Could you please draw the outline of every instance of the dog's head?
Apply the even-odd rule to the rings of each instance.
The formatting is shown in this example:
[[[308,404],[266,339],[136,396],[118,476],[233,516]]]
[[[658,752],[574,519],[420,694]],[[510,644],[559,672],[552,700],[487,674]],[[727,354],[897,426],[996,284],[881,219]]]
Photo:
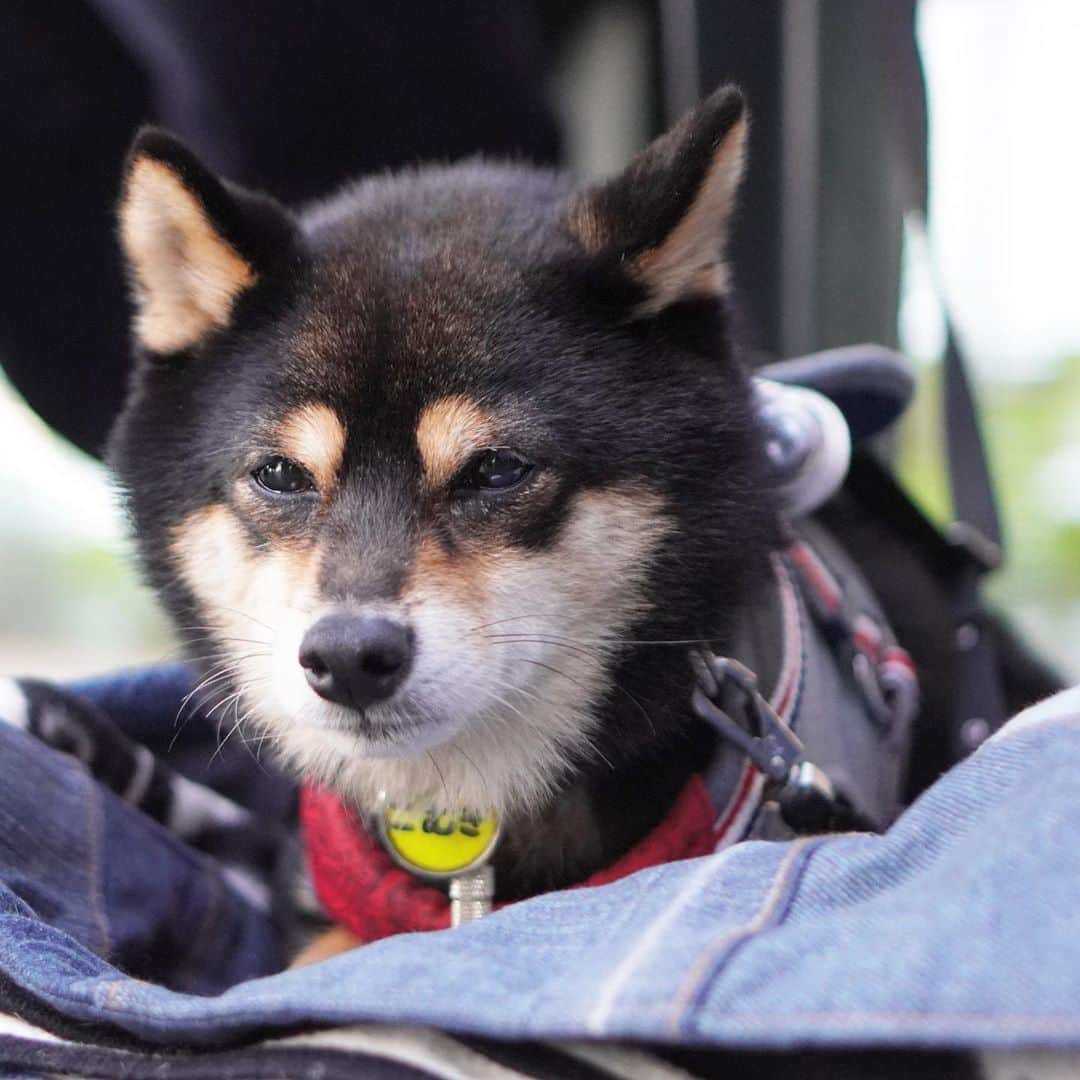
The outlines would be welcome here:
[[[716,635],[761,554],[768,513],[756,488],[759,446],[746,378],[732,359],[726,335],[724,242],[744,156],[745,118],[738,93],[719,91],[609,182],[575,191],[557,174],[479,161],[364,180],[298,215],[219,179],[170,136],[147,130],[131,151],[120,207],[121,234],[135,292],[138,359],[130,398],[112,439],[111,461],[126,493],[145,567],[202,662],[219,711],[249,724],[304,774],[368,804],[380,789],[397,801],[430,794],[453,805],[508,811],[538,804],[603,745],[630,753],[655,738],[669,707],[660,657],[686,679],[682,656],[653,643]]]

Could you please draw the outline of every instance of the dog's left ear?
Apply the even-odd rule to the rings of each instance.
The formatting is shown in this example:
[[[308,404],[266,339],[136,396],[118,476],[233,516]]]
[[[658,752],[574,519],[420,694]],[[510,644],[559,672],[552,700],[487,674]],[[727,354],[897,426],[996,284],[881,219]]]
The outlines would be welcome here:
[[[611,271],[626,276],[634,291],[631,313],[637,318],[651,316],[681,301],[709,299],[722,295],[728,286],[724,252],[736,192],[743,173],[747,122],[742,95],[735,87],[720,88],[645,149],[617,177],[582,191],[569,201],[568,226],[585,252]]]
[[[135,340],[150,355],[168,355],[192,350],[231,323],[241,299],[267,283],[290,254],[296,230],[289,212],[268,197],[247,191],[219,178],[176,138],[161,129],[145,128],[138,134],[130,150],[118,212],[121,242],[126,256],[136,304]]]

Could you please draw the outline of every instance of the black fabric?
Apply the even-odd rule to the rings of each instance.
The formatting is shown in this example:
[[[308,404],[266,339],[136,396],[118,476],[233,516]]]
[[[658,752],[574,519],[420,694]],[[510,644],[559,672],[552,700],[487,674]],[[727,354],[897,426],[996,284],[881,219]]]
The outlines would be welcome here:
[[[97,1048],[137,1049],[137,1041],[111,1025],[75,1020],[52,1009],[28,993],[4,974],[0,972],[0,1014],[9,1014],[60,1038],[92,1044]],[[9,1043],[0,1035],[0,1067],[16,1064],[6,1053]]]
[[[363,172],[482,152],[551,162],[558,149],[553,121],[544,98],[542,38],[534,5],[520,0],[448,5],[439,0],[416,0],[405,6],[374,0],[359,4],[314,0],[299,6],[289,0],[262,0],[257,6],[223,5],[215,0],[90,0],[148,76],[155,117],[192,141],[207,163],[239,183],[261,187],[290,204],[323,194],[330,187]]]
[[[858,453],[853,458],[845,488],[919,555],[920,559],[941,583],[949,582],[970,560],[970,556],[962,547],[949,541],[902,489],[892,471],[871,453]]]
[[[465,6],[422,0],[406,5],[316,0],[303,6],[280,0],[251,5],[223,5],[215,0],[7,0],[0,12],[0,130],[6,150],[0,180],[6,215],[0,279],[7,302],[0,314],[0,363],[36,412],[79,445],[97,454],[122,396],[128,367],[127,304],[112,215],[124,152],[139,122],[166,123],[224,174],[297,204],[360,172],[481,151],[553,163],[560,145],[546,90],[553,46],[589,5],[556,0],[482,0]],[[778,216],[786,139],[782,87],[784,6],[777,0],[746,4],[718,1],[697,5],[697,84],[702,95],[724,81],[744,86],[755,121],[749,176],[741,196],[732,249],[748,342],[774,355],[860,340],[894,341],[901,213],[925,199],[925,108],[914,36],[914,0],[870,6],[851,0],[823,6],[818,32],[820,129],[811,133],[821,159],[817,215],[821,244],[816,280],[816,336],[796,342],[780,297],[785,260]],[[656,0],[637,3],[655,24]]]
[[[669,1062],[702,1076],[736,1078],[743,1080],[845,1080],[978,1080],[981,1072],[973,1055],[960,1052],[919,1052],[896,1050],[852,1051],[841,1052],[803,1049],[794,1055],[771,1052],[722,1052],[700,1049],[667,1049],[659,1051]]]
[[[1027,649],[982,598],[982,584],[988,566],[969,548],[935,526],[901,488],[891,471],[869,452],[855,454],[844,489],[822,514],[827,525],[843,538],[884,603],[900,639],[923,647],[915,657],[924,693],[912,762],[908,793],[913,798],[948,767],[968,754],[1010,715],[1063,687],[1062,677]]]
[[[995,637],[988,629],[989,618],[981,592],[982,568],[973,562],[960,572],[952,584],[950,595],[954,615],[956,664],[956,695],[949,734],[951,760],[958,761],[975,749],[984,739],[1002,726],[1010,715],[1006,704],[1000,660]]]
[[[498,1064],[524,1073],[539,1080],[602,1080],[612,1074],[597,1069],[550,1044],[501,1042],[496,1040],[469,1037],[461,1040],[464,1044]]]
[[[915,380],[910,363],[901,355],[879,345],[865,344],[829,350],[767,365],[760,369],[759,375],[779,382],[812,388],[830,398],[843,413],[854,441],[859,442],[881,432],[901,416],[911,401],[915,387]]]
[[[949,483],[955,520],[977,530],[981,538],[998,549],[999,559],[1003,545],[1002,529],[974,393],[955,330],[950,321],[947,334],[943,373],[944,385],[944,408],[946,453]]]
[[[134,1080],[152,1075],[163,1080],[353,1080],[357,1076],[377,1080],[410,1080],[447,1075],[435,1060],[429,1068],[419,1062],[440,1053],[440,1048],[427,1045],[422,1030],[413,1035],[408,1028],[383,1031],[383,1038],[392,1043],[380,1054],[348,1046],[348,1032],[335,1046],[335,1032],[324,1033],[322,1046],[304,1046],[257,1043],[219,1051],[172,1051],[159,1048],[101,1044],[89,1041],[55,1043],[30,1037],[0,1036],[0,1077],[15,1069],[109,1080]],[[503,1042],[477,1038],[457,1039],[445,1034],[440,1038],[450,1041],[506,1076],[529,1080],[598,1080],[615,1075],[647,1079],[663,1066],[665,1050],[633,1049],[633,1063],[627,1065],[623,1050],[612,1046],[610,1067],[588,1061],[553,1044]],[[718,1075],[714,1070],[721,1062],[738,1062],[743,1055],[697,1053],[695,1063],[679,1063],[688,1079]],[[607,1047],[597,1042],[592,1051],[602,1058]]]
[[[83,3],[72,0],[6,0],[0,7],[0,143],[5,147],[0,172],[0,202],[5,210],[0,245],[0,366],[29,403],[50,424],[85,449],[98,451],[121,398],[128,366],[126,290],[111,217],[127,145],[138,122],[149,115],[143,75],[108,30]]]
[[[373,1055],[324,1050],[270,1049],[261,1048],[195,1055],[183,1055],[147,1052],[136,1053],[90,1046],[59,1046],[0,1036],[0,1066],[107,1080],[142,1080],[149,1076],[164,1080],[358,1080],[424,1080],[439,1074]]]
[[[987,631],[980,586],[983,576],[1002,562],[1003,535],[973,391],[953,325],[948,326],[943,376],[946,461],[954,518],[950,533],[954,542],[960,542],[971,557],[954,582],[952,590],[957,649],[957,697],[949,736],[953,758],[958,761],[1007,720],[1008,712],[995,637]]]

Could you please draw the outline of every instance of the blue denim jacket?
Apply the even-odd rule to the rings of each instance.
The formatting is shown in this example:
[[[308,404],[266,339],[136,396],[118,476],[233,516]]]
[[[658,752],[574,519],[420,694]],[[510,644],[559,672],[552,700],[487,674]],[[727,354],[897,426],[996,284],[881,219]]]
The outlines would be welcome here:
[[[1080,687],[1022,714],[912,806],[885,836],[850,834],[779,843],[748,841],[716,855],[649,869],[609,886],[544,895],[457,930],[393,937],[304,969],[276,974],[281,958],[272,917],[231,888],[220,867],[96,784],[80,766],[11,726],[0,724],[0,1005],[42,1011],[172,1046],[216,1046],[256,1031],[367,1021],[416,1024],[505,1038],[615,1038],[729,1047],[860,1046],[1080,1047]]]

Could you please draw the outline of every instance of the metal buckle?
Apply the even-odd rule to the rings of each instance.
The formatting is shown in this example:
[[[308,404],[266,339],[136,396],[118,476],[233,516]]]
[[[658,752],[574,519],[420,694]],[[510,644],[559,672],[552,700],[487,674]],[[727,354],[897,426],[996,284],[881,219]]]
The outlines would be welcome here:
[[[782,720],[758,691],[756,674],[735,659],[694,652],[690,658],[697,678],[691,704],[697,715],[715,729],[727,740],[743,750],[768,781],[781,786],[787,782],[792,770],[803,758],[804,749],[800,740]],[[741,715],[746,721],[745,727],[732,719],[732,714]]]
[[[806,759],[803,744],[758,691],[756,674],[735,659],[692,651],[690,660],[697,678],[691,704],[696,714],[728,741],[743,750],[766,779],[766,799],[775,802],[785,823],[796,833],[819,832],[829,830],[837,804],[834,788],[826,773]],[[745,727],[734,720],[732,714],[743,716]]]
[[[450,879],[449,892],[451,911],[451,926],[456,927],[475,921],[491,913],[495,889],[494,869],[489,865],[484,865]]]
[[[998,569],[1003,563],[1004,554],[1001,546],[976,527],[964,521],[956,520],[945,527],[943,535],[950,546],[962,551],[972,559],[984,573]]]
[[[881,677],[878,666],[866,654],[857,648],[853,648],[851,663],[854,678],[872,719],[881,728],[889,729],[894,721],[894,712],[881,681]]]

